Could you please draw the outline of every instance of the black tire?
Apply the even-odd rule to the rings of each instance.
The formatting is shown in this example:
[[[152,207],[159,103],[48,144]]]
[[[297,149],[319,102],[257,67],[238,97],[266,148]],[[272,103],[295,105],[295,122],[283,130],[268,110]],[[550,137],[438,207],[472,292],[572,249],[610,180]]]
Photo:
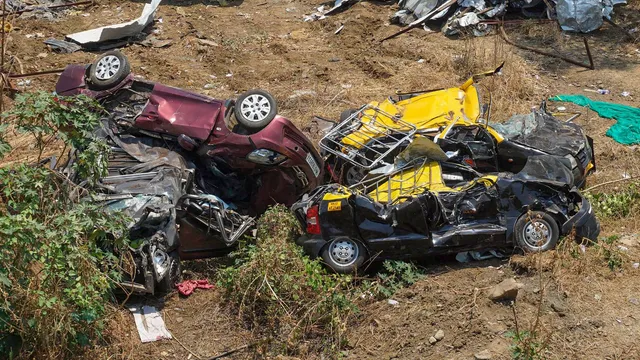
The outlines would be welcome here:
[[[516,222],[514,229],[514,237],[517,246],[525,252],[539,252],[553,249],[557,244],[560,234],[559,228],[558,224],[552,216],[544,212],[538,211],[532,211],[522,215]],[[546,239],[540,239],[542,234]]]
[[[169,293],[175,289],[175,285],[180,281],[181,277],[181,267],[179,255],[177,249],[168,254],[169,258],[169,271],[167,275],[161,280],[157,284],[157,292],[165,294]]]
[[[340,122],[342,122],[344,121],[352,115],[357,112],[358,112],[358,109],[349,109],[342,111],[342,113],[340,115]]]
[[[238,97],[234,108],[234,112],[236,119],[240,125],[250,130],[260,130],[267,126],[275,117],[277,113],[277,105],[275,100],[272,95],[265,91],[261,90],[249,90]]]
[[[348,274],[355,273],[364,263],[368,256],[365,247],[358,241],[344,237],[340,237],[334,239],[325,246],[321,252],[321,256],[327,266],[337,273],[342,274]]]
[[[108,89],[113,87],[123,81],[131,72],[128,59],[120,51],[110,51],[101,55],[90,67],[89,72],[90,88],[98,90]]]

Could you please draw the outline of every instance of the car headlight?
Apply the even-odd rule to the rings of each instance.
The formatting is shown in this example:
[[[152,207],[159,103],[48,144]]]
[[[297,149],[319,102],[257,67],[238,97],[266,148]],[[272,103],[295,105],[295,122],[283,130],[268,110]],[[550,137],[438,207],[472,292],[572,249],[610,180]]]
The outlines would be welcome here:
[[[153,256],[152,258],[154,267],[158,280],[162,280],[167,272],[169,268],[169,258],[167,254],[163,250],[157,249],[153,252]]]
[[[569,162],[571,165],[570,169],[576,169],[574,168],[578,167],[578,163],[574,156],[570,155],[566,155],[565,158],[569,160]]]
[[[275,165],[280,163],[287,159],[287,157],[277,152],[267,149],[257,149],[250,153],[247,157],[247,159],[255,163],[266,165]]]

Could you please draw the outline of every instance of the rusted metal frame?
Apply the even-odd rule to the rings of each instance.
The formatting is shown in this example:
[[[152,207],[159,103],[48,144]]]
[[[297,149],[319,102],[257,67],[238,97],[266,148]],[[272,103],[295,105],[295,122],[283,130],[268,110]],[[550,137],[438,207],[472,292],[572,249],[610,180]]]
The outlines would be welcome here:
[[[10,79],[14,79],[30,77],[34,77],[43,75],[56,74],[62,73],[65,69],[56,69],[52,70],[49,70],[45,71],[35,72],[23,74],[4,74]]]
[[[560,59],[571,64],[592,70],[595,70],[595,68],[589,46],[586,37],[583,37],[585,47],[589,61],[589,64],[586,64],[576,61],[565,56],[560,55],[518,44],[509,39],[505,31],[503,26],[501,26],[500,30],[502,38],[509,44],[516,47],[543,55]]]

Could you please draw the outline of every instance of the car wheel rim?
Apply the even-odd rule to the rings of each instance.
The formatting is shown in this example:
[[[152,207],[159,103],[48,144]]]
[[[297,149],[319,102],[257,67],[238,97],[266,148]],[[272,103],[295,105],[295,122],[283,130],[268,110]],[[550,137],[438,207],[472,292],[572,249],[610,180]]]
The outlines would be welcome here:
[[[546,245],[551,241],[551,232],[549,224],[543,221],[538,220],[534,221],[529,221],[526,225],[523,230],[523,237],[527,245],[534,249],[538,249],[542,248]]]
[[[331,243],[329,251],[329,255],[332,261],[337,264],[341,266],[349,266],[355,263],[358,257],[359,253],[359,249],[356,243],[350,240],[336,240]]]
[[[348,186],[354,185],[360,182],[365,176],[365,175],[364,171],[360,168],[356,166],[352,166],[347,170],[346,177],[346,181]]]
[[[269,101],[266,97],[259,94],[254,94],[248,96],[242,101],[240,106],[242,115],[248,120],[254,122],[259,122],[264,120],[268,116],[271,111],[271,105]]]
[[[112,55],[108,55],[99,60],[95,72],[95,76],[100,80],[107,80],[113,78],[121,67],[121,63],[118,57]]]

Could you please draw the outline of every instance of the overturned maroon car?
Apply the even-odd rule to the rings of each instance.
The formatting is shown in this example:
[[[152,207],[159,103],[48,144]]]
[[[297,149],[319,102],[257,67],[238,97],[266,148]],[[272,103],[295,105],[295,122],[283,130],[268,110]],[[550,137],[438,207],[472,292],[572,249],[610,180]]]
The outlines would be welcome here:
[[[268,206],[279,203],[291,206],[299,196],[321,185],[323,161],[311,142],[287,119],[277,114],[277,104],[270,94],[261,90],[249,90],[235,99],[219,100],[184,90],[140,79],[131,74],[128,59],[118,51],[102,54],[92,65],[68,65],[61,75],[56,87],[57,95],[68,96],[83,94],[99,101],[109,114],[102,120],[102,128],[97,132],[111,147],[109,158],[109,176],[101,180],[98,190],[104,194],[101,199],[109,209],[128,210],[137,223],[132,228],[132,238],[142,245],[134,250],[138,272],[131,275],[134,290],[153,293],[154,285],[165,284],[164,289],[174,280],[179,259],[208,257],[226,253],[235,246],[236,240],[249,229],[252,218],[261,214]]]

